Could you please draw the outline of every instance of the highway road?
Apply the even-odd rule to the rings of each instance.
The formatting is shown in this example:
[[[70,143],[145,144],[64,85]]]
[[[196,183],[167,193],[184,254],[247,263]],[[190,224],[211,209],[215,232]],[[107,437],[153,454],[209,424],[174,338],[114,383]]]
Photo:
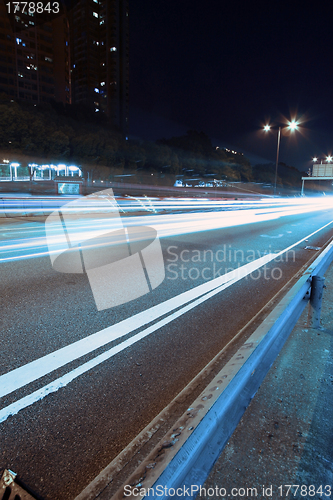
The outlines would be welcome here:
[[[235,335],[238,343],[267,310],[267,303],[278,300],[276,296],[320,251],[333,235],[333,201],[327,197],[311,200],[300,199],[213,205],[208,203],[203,207],[185,201],[181,209],[152,199],[150,211],[129,210],[119,202],[122,225],[128,229],[145,225],[156,229],[162,249],[165,275],[162,282],[134,300],[127,301],[137,288],[137,282],[118,275],[115,295],[121,288],[125,303],[98,309],[90,277],[85,273],[58,272],[52,267],[45,231],[45,218],[0,218],[0,270],[1,324],[0,383],[0,468],[10,468],[44,500],[73,500],[95,476],[115,458],[159,412],[168,405],[215,356],[229,344],[232,351]],[[81,215],[67,223],[67,231],[81,241],[109,230],[107,217]],[[55,243],[60,239],[61,223],[52,226],[48,234]],[[161,261],[146,260],[145,277],[156,270]]]

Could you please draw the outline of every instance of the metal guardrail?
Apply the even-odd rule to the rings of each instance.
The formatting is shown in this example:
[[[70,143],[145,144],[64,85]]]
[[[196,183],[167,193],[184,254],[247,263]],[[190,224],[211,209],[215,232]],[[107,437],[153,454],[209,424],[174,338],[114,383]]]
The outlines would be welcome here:
[[[333,260],[333,242],[331,242],[252,335],[224,367],[211,383],[208,389],[203,392],[159,444],[141,464],[113,498],[118,499],[128,498],[167,499],[171,491],[173,497],[195,498],[201,485],[205,482],[214,464],[237,425],[297,322],[306,305],[310,303],[310,318],[314,327],[319,327],[321,302],[324,283],[323,275]],[[76,498],[79,500],[95,498],[90,490],[89,496],[83,492]]]

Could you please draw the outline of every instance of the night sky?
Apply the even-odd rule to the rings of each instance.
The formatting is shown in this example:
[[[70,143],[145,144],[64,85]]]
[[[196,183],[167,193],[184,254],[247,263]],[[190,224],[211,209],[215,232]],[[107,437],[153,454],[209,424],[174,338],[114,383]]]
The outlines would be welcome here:
[[[129,0],[130,8],[130,134],[132,138],[155,139],[183,134],[191,128],[210,135],[214,145],[225,146],[244,152],[254,162],[276,161],[277,132],[263,133],[260,128],[267,122],[278,126],[293,118],[302,120],[302,129],[291,136],[283,132],[281,140],[280,161],[307,171],[313,156],[325,157],[333,151],[333,100],[332,93],[333,71],[333,47],[332,10],[329,3],[319,0],[306,3],[295,0],[235,0],[228,2],[224,0]]]

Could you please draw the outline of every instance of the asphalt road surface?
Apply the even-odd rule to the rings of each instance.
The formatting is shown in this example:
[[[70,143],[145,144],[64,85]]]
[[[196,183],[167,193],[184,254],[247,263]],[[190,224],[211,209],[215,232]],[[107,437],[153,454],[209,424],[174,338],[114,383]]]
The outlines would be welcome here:
[[[123,304],[98,309],[90,277],[85,273],[59,272],[52,267],[43,220],[3,218],[0,223],[1,246],[0,251],[1,344],[0,361],[0,468],[9,468],[45,500],[73,500],[84,488],[198,373],[320,250],[333,235],[332,199],[311,201],[294,201],[261,206],[216,207],[211,211],[173,214],[171,210],[161,213],[147,212],[146,216],[122,214],[122,224],[127,227],[146,226],[156,228],[162,249],[165,277],[161,283],[140,297],[126,302],[140,288],[135,277],[118,273],[114,289],[115,297],[123,296]],[[80,241],[107,230],[107,220],[81,215],[66,225],[69,236],[73,234]],[[152,254],[145,261],[144,277],[151,285],[160,270],[160,259]],[[49,235],[54,245],[59,239],[62,222],[53,223]]]

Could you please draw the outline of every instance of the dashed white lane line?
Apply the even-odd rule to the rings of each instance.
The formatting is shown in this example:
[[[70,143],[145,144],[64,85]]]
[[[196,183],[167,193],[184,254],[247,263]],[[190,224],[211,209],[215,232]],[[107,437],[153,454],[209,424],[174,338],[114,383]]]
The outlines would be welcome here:
[[[277,235],[269,235],[263,234],[259,236],[265,238],[270,238],[275,239],[280,238],[284,236],[285,235],[281,233]]]

